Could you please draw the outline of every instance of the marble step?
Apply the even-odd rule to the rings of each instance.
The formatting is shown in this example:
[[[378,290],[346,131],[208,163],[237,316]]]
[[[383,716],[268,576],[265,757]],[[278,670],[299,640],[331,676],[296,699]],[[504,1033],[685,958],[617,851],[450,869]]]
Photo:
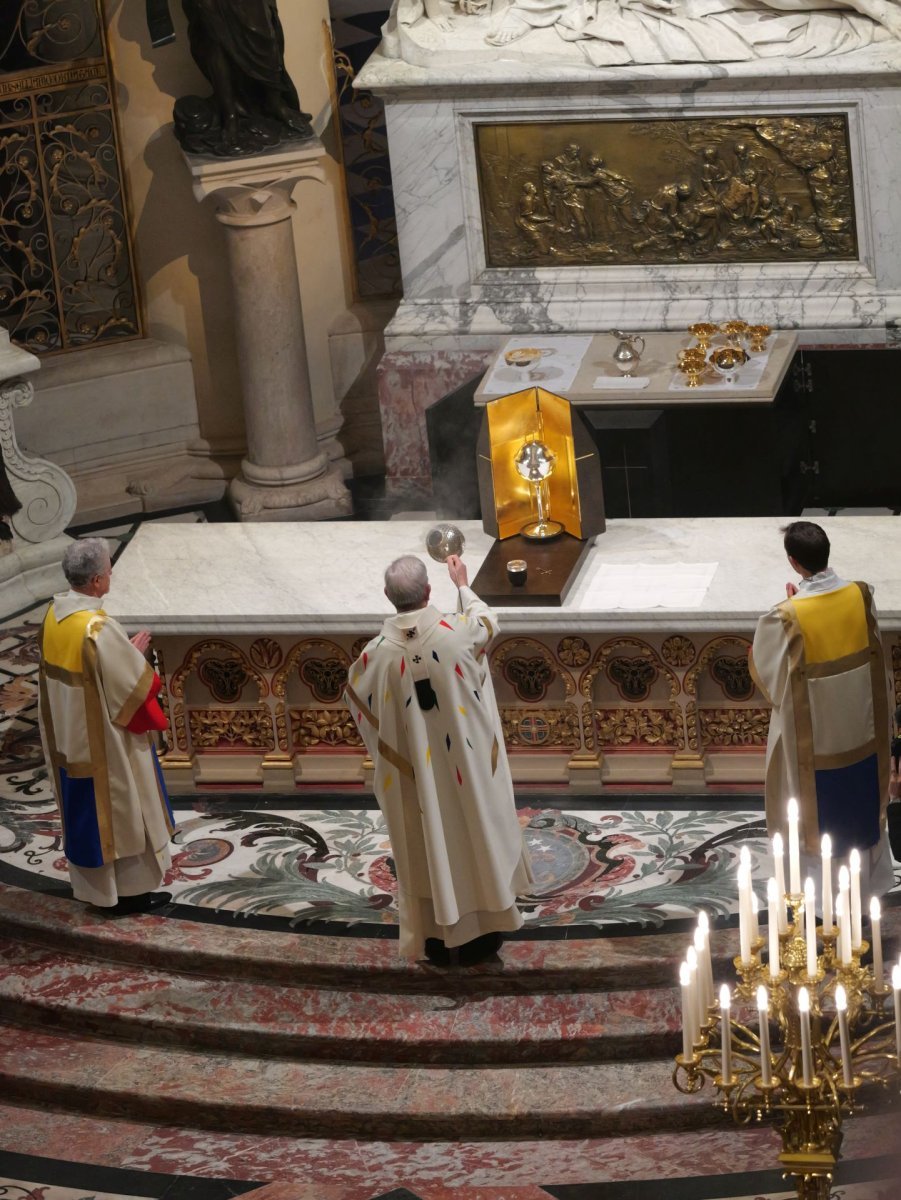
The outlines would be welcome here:
[[[452,997],[440,990],[404,994],[280,985],[179,974],[86,958],[0,937],[0,1018],[21,1024],[139,1042],[321,1060],[457,1064],[590,1062],[659,1057],[676,1054],[680,1047],[680,1003],[675,988]]]
[[[678,978],[678,966],[691,939],[687,932],[545,941],[507,941],[499,961],[451,971],[399,959],[396,940],[376,938],[318,936],[146,916],[109,920],[72,901],[0,884],[0,936],[28,940],[70,953],[197,974],[292,985],[299,984],[400,992],[434,991],[438,980],[442,990],[455,995],[671,987]],[[715,931],[712,944],[718,972],[728,976],[738,945],[737,930]]]
[[[398,1138],[612,1137],[627,1134],[709,1128],[721,1124],[722,1116],[709,1089],[687,1097],[672,1086],[672,1060],[554,1066],[418,1067],[299,1062],[291,1060],[129,1044],[0,1024],[0,1090],[6,1102],[51,1106],[62,1111],[225,1131],[325,1137]]]

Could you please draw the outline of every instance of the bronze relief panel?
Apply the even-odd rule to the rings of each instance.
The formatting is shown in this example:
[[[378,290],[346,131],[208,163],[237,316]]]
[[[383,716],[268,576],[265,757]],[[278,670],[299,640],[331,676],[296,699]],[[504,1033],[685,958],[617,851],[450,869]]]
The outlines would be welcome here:
[[[474,128],[486,257],[489,267],[513,267],[693,263],[739,263],[854,260],[858,255],[847,116],[841,114],[478,124]]]

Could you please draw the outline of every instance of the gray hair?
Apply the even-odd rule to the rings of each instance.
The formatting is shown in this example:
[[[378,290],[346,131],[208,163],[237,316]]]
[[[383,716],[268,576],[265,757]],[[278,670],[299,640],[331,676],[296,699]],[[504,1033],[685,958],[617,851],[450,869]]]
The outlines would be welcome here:
[[[422,561],[414,556],[407,555],[394,560],[385,571],[385,593],[390,602],[399,610],[414,608],[422,603],[428,584],[428,576],[426,568]]]
[[[104,572],[110,560],[109,548],[105,539],[96,537],[77,540],[68,547],[62,559],[62,569],[68,583],[74,588],[80,588],[87,584],[96,576]]]

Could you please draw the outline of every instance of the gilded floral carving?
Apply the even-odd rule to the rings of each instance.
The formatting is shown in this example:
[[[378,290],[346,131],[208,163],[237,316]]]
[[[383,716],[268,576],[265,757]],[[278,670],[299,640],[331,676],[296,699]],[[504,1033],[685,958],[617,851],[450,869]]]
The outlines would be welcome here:
[[[664,640],[661,646],[661,653],[665,662],[672,667],[686,667],[692,662],[696,654],[695,646],[690,639],[682,635],[672,635]]]
[[[575,636],[564,637],[558,644],[557,656],[562,663],[571,668],[580,668],[588,662],[590,657],[590,647],[585,639]]]
[[[361,747],[363,743],[349,712],[345,707],[329,709],[290,709],[290,716],[292,739],[295,748],[303,750],[341,746]]]
[[[623,745],[640,744],[650,746],[682,746],[683,742],[681,717],[678,707],[667,709],[630,708],[595,709],[595,725],[599,747]]]
[[[251,662],[261,670],[275,670],[279,665],[283,656],[282,648],[275,639],[268,637],[259,637],[250,645],[249,652]]]
[[[769,709],[743,708],[723,708],[719,709],[700,709],[698,715],[702,745],[706,747],[713,746],[762,746],[766,744],[769,725],[770,713]]]
[[[271,715],[267,707],[249,709],[194,709],[189,712],[189,727],[193,748],[216,749],[232,749],[241,746],[251,749],[272,750],[275,745]]]

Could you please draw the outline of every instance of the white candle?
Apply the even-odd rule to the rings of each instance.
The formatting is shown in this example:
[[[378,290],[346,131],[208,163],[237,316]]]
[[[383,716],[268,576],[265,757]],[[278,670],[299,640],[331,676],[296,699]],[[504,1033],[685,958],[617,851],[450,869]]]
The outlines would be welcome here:
[[[757,1002],[759,1021],[759,1030],[761,1069],[761,1080],[767,1086],[772,1083],[771,1054],[769,1036],[769,1017],[768,994],[765,986],[759,985],[757,991]]]
[[[860,950],[862,939],[862,916],[860,883],[861,861],[858,849],[852,849],[850,855],[850,904],[852,949]]]
[[[721,1029],[722,1061],[722,1077],[723,1083],[728,1084],[732,1082],[732,1048],[730,1002],[730,991],[728,985],[722,984],[720,991]]]
[[[755,942],[760,938],[758,917],[759,907],[757,896],[752,887],[751,894],[752,924],[752,937]]]
[[[699,955],[699,969],[703,969],[705,988],[706,1002],[709,1008],[713,1006],[715,999],[709,929],[709,920],[706,912],[700,911],[698,918],[698,931],[702,936],[702,951]]]
[[[804,1084],[810,1087],[813,1077],[810,1030],[809,995],[807,988],[802,986],[798,992],[798,1005],[800,1020],[802,1059],[802,1075]]]
[[[839,927],[839,961],[844,965],[851,964],[851,926],[849,893],[850,885],[848,868],[843,865],[839,871],[839,893],[836,903],[836,911]]]
[[[695,1011],[691,991],[690,971],[687,963],[683,962],[680,966],[679,972],[682,1004],[682,1014],[683,1056],[687,1061],[693,1057],[694,1028]]]
[[[749,868],[742,862],[738,869],[740,956],[742,964],[749,964],[751,960],[751,946],[752,930],[750,906],[750,885]]]
[[[881,933],[881,906],[878,898],[872,897],[870,903],[871,939],[872,945],[874,980],[877,987],[882,988],[884,981],[883,951]]]
[[[897,965],[893,967],[892,974],[892,985],[894,993],[895,1028],[896,1034],[896,1053],[898,1066],[901,1066],[901,960]]]
[[[808,877],[805,881],[804,887],[807,965],[807,975],[812,981],[817,977],[817,951],[816,928],[815,899],[815,886],[813,880]]]
[[[844,1085],[851,1085],[853,1076],[852,1069],[847,1012],[847,999],[844,985],[838,984],[836,988],[835,999],[839,1026],[843,1079]]]
[[[768,936],[769,958],[769,974],[771,978],[775,978],[779,975],[780,967],[779,963],[778,908],[782,902],[777,899],[777,882],[774,878],[770,878],[767,883],[768,909]]]
[[[776,883],[779,902],[777,917],[778,932],[783,933],[787,931],[787,918],[784,898],[785,894],[784,859],[783,840],[781,834],[777,832],[772,838],[772,847],[774,862],[774,875]]]
[[[698,963],[698,980],[701,993],[702,1008],[706,1011],[712,1001],[712,982],[708,990],[708,983],[705,959],[705,940],[701,928],[696,928],[693,937],[693,943]]]
[[[692,987],[692,997],[695,1015],[694,1024],[696,1035],[695,1041],[700,1041],[701,1030],[706,1022],[706,1008],[703,997],[703,990],[698,969],[697,953],[693,946],[689,946],[686,956],[690,974]]]
[[[788,823],[789,857],[790,893],[796,896],[801,894],[801,880],[799,842],[799,813],[798,804],[796,798],[790,798],[787,805]]]
[[[824,834],[821,841],[822,859],[822,889],[823,923],[824,932],[828,932],[833,925],[832,872],[832,845],[830,835]]]

